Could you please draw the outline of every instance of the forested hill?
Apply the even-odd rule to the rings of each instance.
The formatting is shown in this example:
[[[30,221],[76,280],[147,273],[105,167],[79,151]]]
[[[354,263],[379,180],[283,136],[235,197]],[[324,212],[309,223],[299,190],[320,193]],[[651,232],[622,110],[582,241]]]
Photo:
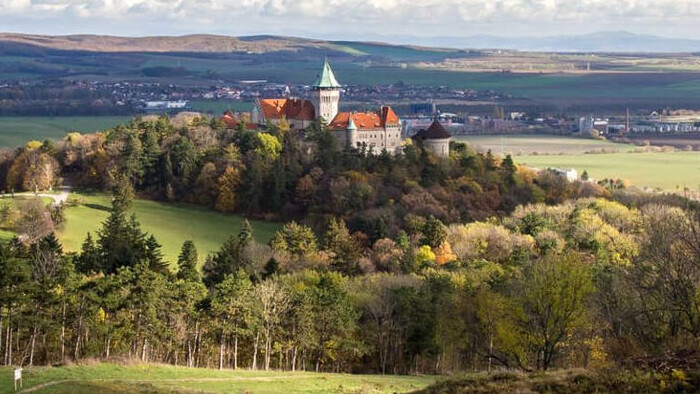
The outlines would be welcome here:
[[[63,223],[62,204],[47,206],[38,198],[0,204],[0,223],[23,235],[0,244],[0,335],[0,354],[5,365],[54,365],[94,358],[123,358],[200,367],[392,373],[442,374],[503,368],[527,371],[574,367],[643,366],[660,374],[646,374],[656,387],[688,387],[693,376],[700,342],[700,213],[687,199],[624,191],[622,182],[572,182],[545,170],[538,174],[517,167],[510,158],[478,153],[461,143],[453,143],[450,158],[437,158],[418,143],[406,142],[402,154],[341,148],[322,122],[314,122],[303,135],[283,124],[258,132],[248,131],[242,121],[235,130],[225,128],[217,118],[184,116],[138,119],[104,133],[85,135],[72,133],[60,142],[31,141],[24,147],[0,154],[0,189],[44,189],[68,177],[74,187],[113,190],[112,207],[98,231],[86,237],[78,253],[66,253],[53,231]],[[145,233],[131,207],[135,193],[143,197],[193,202],[224,211],[285,221],[267,245],[256,242],[249,221],[231,233],[216,252],[201,257],[192,241],[183,239],[177,262],[164,260],[158,232]],[[657,368],[655,358],[666,355],[674,359]]]

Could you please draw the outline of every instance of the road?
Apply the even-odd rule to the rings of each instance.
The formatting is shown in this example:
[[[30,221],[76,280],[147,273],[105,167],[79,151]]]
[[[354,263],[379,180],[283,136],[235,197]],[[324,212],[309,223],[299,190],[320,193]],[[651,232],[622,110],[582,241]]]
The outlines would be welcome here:
[[[15,193],[14,196],[32,196],[49,198],[53,199],[55,205],[59,205],[67,201],[71,190],[71,186],[65,185],[58,188],[59,194],[51,193],[37,193],[27,192]],[[0,196],[4,197],[2,198],[12,197],[12,194],[4,194]]]

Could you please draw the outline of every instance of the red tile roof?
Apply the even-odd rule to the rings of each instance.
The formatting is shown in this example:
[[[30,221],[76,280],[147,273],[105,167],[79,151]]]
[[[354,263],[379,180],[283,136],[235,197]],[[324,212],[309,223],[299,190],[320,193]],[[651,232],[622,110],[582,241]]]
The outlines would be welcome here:
[[[381,107],[380,112],[357,112],[359,113],[344,112],[338,113],[334,119],[329,124],[330,129],[335,130],[345,130],[349,122],[351,116],[358,130],[383,128],[387,126],[395,126],[399,124],[399,119],[391,107],[385,106],[386,107]]]
[[[236,129],[240,121],[236,119],[234,113],[228,109],[220,119],[225,125],[227,129]],[[246,123],[246,129],[251,130],[258,129],[258,125],[253,123]]]
[[[391,107],[387,106],[383,106],[382,108],[381,106],[382,118],[383,120],[386,125],[398,125],[399,123],[399,119],[398,117]]]
[[[420,129],[417,133],[413,135],[412,139],[426,139],[433,140],[446,139],[451,138],[451,136],[438,120],[434,120],[428,129]]]
[[[293,98],[295,99],[259,99],[259,106],[265,119],[280,119],[282,118],[298,120],[306,120],[310,121],[315,119],[315,111],[313,103],[309,100]]]
[[[225,124],[228,129],[231,129],[236,128],[237,124],[238,126],[238,121],[235,117],[232,111],[226,111],[222,117],[220,118],[223,123]]]

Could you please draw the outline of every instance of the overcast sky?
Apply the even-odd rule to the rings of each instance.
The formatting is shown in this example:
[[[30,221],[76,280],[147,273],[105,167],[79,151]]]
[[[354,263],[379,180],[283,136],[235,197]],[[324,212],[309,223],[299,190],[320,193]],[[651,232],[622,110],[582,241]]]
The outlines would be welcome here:
[[[398,42],[409,41],[411,36],[424,37],[446,36],[457,37],[484,34],[504,36],[536,36],[577,34],[610,30],[624,30],[637,33],[683,38],[697,38],[700,32],[700,1],[696,0],[0,0],[0,31],[51,34],[89,33],[132,36],[155,35],[177,35],[195,33],[211,33],[229,35],[278,34],[328,39],[374,39]]]

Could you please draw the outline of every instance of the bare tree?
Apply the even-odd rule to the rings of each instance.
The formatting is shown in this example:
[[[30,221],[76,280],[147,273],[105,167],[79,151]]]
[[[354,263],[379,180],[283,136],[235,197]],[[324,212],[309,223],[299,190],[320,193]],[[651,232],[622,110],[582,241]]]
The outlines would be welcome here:
[[[265,355],[264,364],[265,370],[269,370],[272,348],[272,343],[274,331],[280,324],[282,318],[290,306],[290,298],[282,286],[276,280],[267,280],[256,287],[255,292],[259,306],[259,311],[265,342]]]

